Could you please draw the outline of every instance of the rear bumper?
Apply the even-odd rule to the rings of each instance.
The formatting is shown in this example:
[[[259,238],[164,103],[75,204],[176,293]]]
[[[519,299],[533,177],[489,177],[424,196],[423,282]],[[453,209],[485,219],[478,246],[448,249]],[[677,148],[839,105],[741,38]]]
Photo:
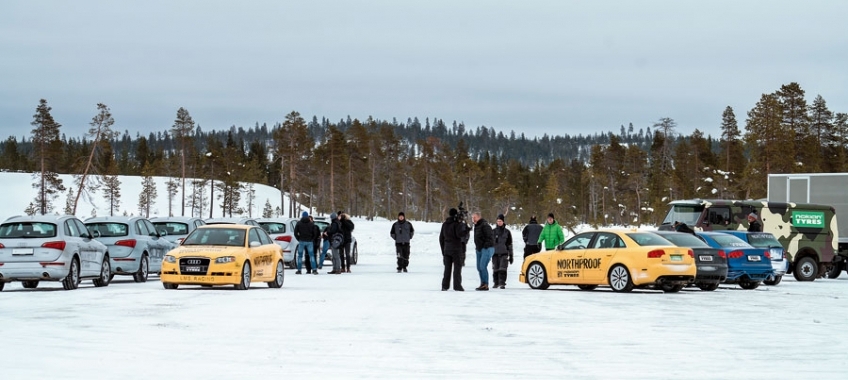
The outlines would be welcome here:
[[[23,281],[28,280],[51,281],[58,281],[63,279],[67,276],[69,269],[69,262],[56,261],[50,263],[55,265],[42,265],[38,262],[18,263],[5,263],[0,268],[0,281]]]
[[[730,282],[738,280],[745,277],[753,281],[762,281],[767,280],[775,276],[775,271],[771,269],[763,271],[763,270],[754,271],[752,270],[728,270],[727,280],[726,281]]]
[[[631,275],[633,283],[637,286],[658,284],[662,282],[671,283],[676,283],[685,284],[694,281],[697,271],[695,263],[685,264],[663,264],[659,263],[647,267],[649,268],[635,268],[631,269]]]
[[[787,270],[788,270],[789,264],[788,260],[784,259],[785,260],[773,261],[771,262],[775,277],[776,276],[781,276],[785,274],[786,274]]]
[[[697,264],[697,273],[694,281],[697,283],[720,283],[726,280],[728,271],[728,268],[726,264]]]
[[[140,261],[135,258],[130,257],[124,258],[114,258],[110,257],[110,263],[112,270],[112,274],[133,274],[139,271],[140,265]]]

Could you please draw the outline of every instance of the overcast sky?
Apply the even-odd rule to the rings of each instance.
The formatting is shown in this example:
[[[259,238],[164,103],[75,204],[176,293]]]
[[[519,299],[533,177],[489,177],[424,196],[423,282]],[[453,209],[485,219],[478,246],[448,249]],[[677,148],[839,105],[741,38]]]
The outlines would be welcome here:
[[[473,128],[484,125],[506,132],[512,130],[532,136],[616,131],[632,121],[637,131],[666,116],[676,120],[683,134],[698,128],[716,136],[723,108],[733,106],[742,129],[747,112],[763,94],[795,80],[806,90],[808,103],[820,93],[833,111],[848,112],[848,1],[432,1],[28,1],[0,1],[0,135],[29,135],[31,119],[40,98],[45,98],[68,136],[82,136],[101,101],[111,107],[117,130],[144,133],[169,129],[179,107],[185,107],[204,130],[277,122],[294,109],[310,120],[313,114],[334,121],[347,117],[406,121],[411,116],[458,120]]]

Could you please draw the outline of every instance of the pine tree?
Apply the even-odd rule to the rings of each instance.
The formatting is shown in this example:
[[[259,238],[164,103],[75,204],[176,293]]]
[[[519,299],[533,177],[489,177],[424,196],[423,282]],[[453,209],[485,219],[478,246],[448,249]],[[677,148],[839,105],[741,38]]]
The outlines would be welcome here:
[[[783,129],[790,132],[791,139],[784,143],[783,152],[794,152],[794,163],[789,172],[815,172],[819,170],[820,164],[820,143],[811,132],[806,101],[804,97],[805,93],[798,83],[794,82],[787,85],[783,85],[776,93],[780,106]]]
[[[98,174],[99,170],[100,158],[98,151],[102,150],[103,143],[108,144],[111,139],[117,137],[117,133],[112,131],[111,127],[114,123],[109,107],[102,103],[97,103],[98,114],[93,117],[90,123],[91,127],[87,136],[92,138],[91,149],[82,174],[76,177],[75,181],[78,187],[77,194],[73,201],[72,210],[71,214],[75,214],[80,197],[84,196],[90,199],[90,194],[97,190],[99,184],[95,181],[92,181],[88,174]]]
[[[269,199],[266,199],[266,201],[265,205],[263,209],[262,217],[265,218],[272,218],[274,215],[274,211],[271,204]]]
[[[744,155],[744,147],[741,139],[741,135],[733,109],[729,106],[723,111],[721,129],[722,133],[721,138],[721,148],[720,155],[722,164],[719,171],[715,173],[718,177],[718,186],[721,198],[734,198],[737,196],[738,186],[736,182],[744,171],[746,161]]]
[[[66,204],[64,210],[65,215],[75,215],[74,204],[74,199],[75,199],[74,195],[73,188],[68,188],[68,193],[66,199]]]
[[[58,175],[56,170],[62,154],[63,147],[59,132],[62,125],[55,121],[50,113],[52,108],[48,106],[46,99],[41,99],[31,123],[34,128],[32,132],[33,158],[37,165],[37,171],[33,177],[37,179],[33,186],[38,191],[34,202],[40,214],[46,214],[52,211],[53,207],[52,203],[61,191],[65,190],[62,180]]]
[[[180,188],[180,184],[177,180],[176,182],[173,177],[170,177],[167,182],[168,210],[168,214],[170,217],[174,217],[173,208],[173,201],[178,192]]]
[[[186,156],[188,147],[191,141],[192,132],[194,131],[195,124],[188,111],[185,108],[181,107],[177,111],[177,115],[171,130],[172,137],[179,144],[181,161],[181,183],[182,187],[181,206],[181,216],[185,216],[185,200],[186,196],[185,192],[186,170]]]
[[[121,189],[121,182],[118,174],[119,174],[118,162],[115,158],[110,145],[107,145],[104,150],[103,155],[103,174],[101,178],[104,199],[108,202],[109,208],[109,216],[114,216],[120,207]]]
[[[312,152],[314,145],[314,141],[309,134],[305,121],[298,112],[294,111],[286,115],[285,120],[280,128],[276,129],[273,136],[277,153],[283,160],[283,167],[288,164],[288,180],[290,201],[289,208],[289,217],[294,216],[296,209],[296,195],[299,190],[298,186],[300,185],[298,174],[306,172],[305,167],[309,163],[309,157],[308,153]],[[342,151],[337,153],[341,155]]]
[[[30,202],[26,209],[24,211],[25,214],[29,216],[32,216],[39,212],[38,208],[37,208],[33,202]]]
[[[818,94],[809,110],[810,130],[813,139],[818,142],[817,149],[819,150],[822,161],[819,169],[826,172],[833,172],[835,167],[840,165],[833,165],[838,159],[838,151],[845,144],[838,138],[833,121],[834,117],[833,113],[828,108],[826,102],[822,96]]]
[[[783,113],[780,102],[776,94],[763,94],[760,100],[753,109],[749,111],[746,126],[745,140],[751,155],[741,184],[745,192],[745,198],[761,197],[766,195],[767,173],[791,173],[794,166],[794,154],[787,154],[786,144],[792,140],[793,131],[783,121]]]
[[[157,197],[157,190],[152,175],[151,167],[147,166],[142,169],[142,189],[139,195],[139,200],[138,207],[140,214],[149,219],[151,206],[154,204]]]

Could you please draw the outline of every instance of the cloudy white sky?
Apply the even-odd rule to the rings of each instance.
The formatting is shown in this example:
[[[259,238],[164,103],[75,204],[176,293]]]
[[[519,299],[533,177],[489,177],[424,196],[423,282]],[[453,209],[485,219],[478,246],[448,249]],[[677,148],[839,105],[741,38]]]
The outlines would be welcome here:
[[[31,118],[40,98],[47,99],[66,134],[79,136],[86,130],[99,101],[111,106],[118,130],[145,132],[169,129],[179,107],[186,107],[204,130],[278,122],[290,111],[338,120],[344,117],[406,120],[413,116],[462,121],[471,127],[482,125],[534,135],[616,131],[631,121],[639,130],[666,116],[675,119],[684,134],[697,128],[716,135],[723,108],[732,105],[743,127],[745,115],[763,93],[775,91],[782,84],[797,81],[807,92],[808,102],[820,93],[834,111],[848,112],[848,2],[842,1],[433,1],[71,1],[23,1],[0,1],[0,136],[29,134]]]

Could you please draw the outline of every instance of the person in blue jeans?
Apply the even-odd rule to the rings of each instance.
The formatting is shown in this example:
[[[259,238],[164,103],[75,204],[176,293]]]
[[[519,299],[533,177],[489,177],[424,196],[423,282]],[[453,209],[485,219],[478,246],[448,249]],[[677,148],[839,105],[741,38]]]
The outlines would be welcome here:
[[[327,253],[330,247],[330,240],[328,235],[328,231],[331,224],[327,225],[321,233],[321,238],[323,241],[320,254],[319,261],[322,264],[318,267],[321,269],[326,258]],[[332,215],[336,215],[331,213],[331,221],[333,220]]]
[[[313,264],[312,273],[316,275],[318,274],[316,258],[314,254],[314,245],[315,231],[314,224],[310,219],[308,213],[304,211],[301,218],[296,225],[294,230],[294,234],[299,243],[297,247],[296,267],[297,269],[296,274],[301,274],[304,250],[306,251]]]
[[[472,221],[474,224],[474,241],[476,250],[477,264],[477,269],[479,273],[481,285],[474,290],[485,291],[489,290],[489,279],[488,266],[494,254],[494,235],[492,227],[486,220],[482,218],[479,212],[472,213]]]

